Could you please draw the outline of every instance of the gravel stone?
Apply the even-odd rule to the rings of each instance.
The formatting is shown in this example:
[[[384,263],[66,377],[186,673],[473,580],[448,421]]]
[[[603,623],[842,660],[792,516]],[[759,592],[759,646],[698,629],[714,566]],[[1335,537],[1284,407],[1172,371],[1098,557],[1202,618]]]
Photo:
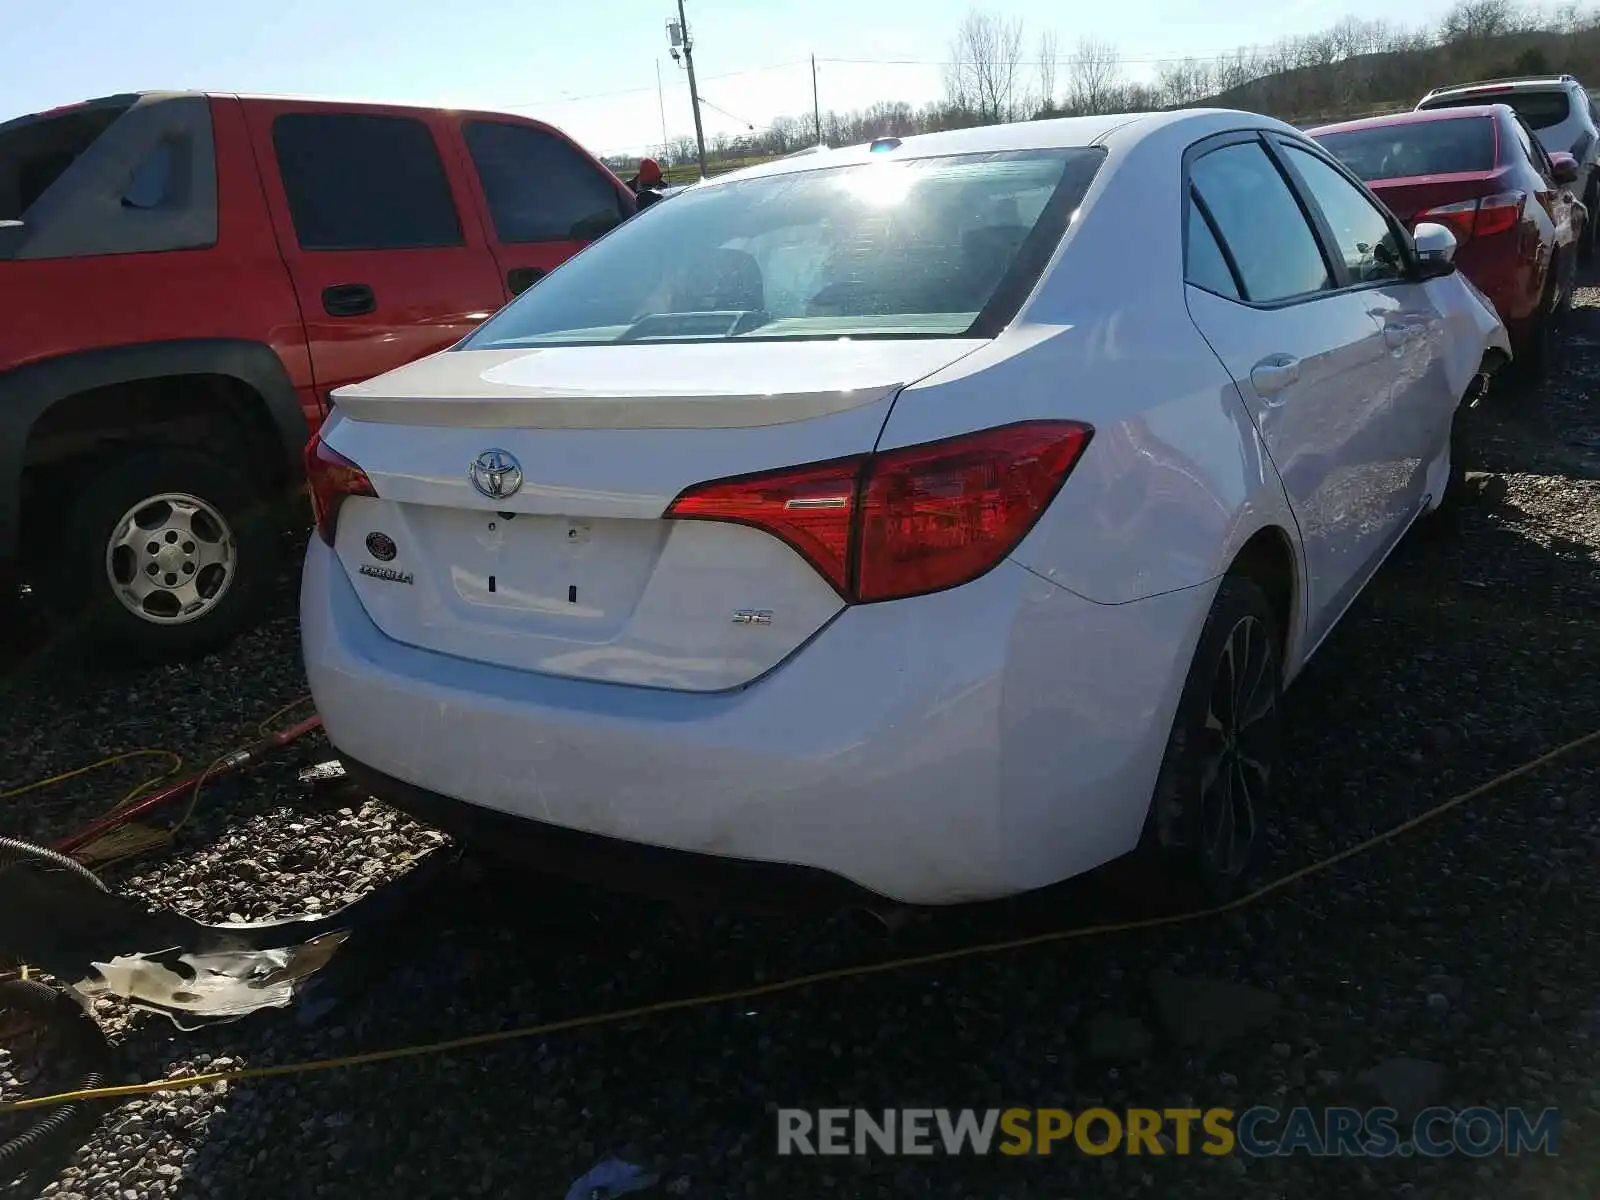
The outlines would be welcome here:
[[[1171,972],[1161,971],[1151,976],[1151,988],[1157,1009],[1167,1033],[1180,1046],[1206,1045],[1215,1046],[1239,1037],[1270,1021],[1281,1005],[1280,996],[1262,989],[1227,981],[1182,978]]]
[[[1109,1014],[1096,1014],[1090,1021],[1086,1035],[1086,1049],[1091,1058],[1111,1060],[1137,1059],[1146,1054],[1154,1043],[1154,1038],[1143,1022],[1136,1018]]]
[[[1409,1120],[1419,1111],[1436,1103],[1441,1099],[1447,1072],[1445,1067],[1437,1063],[1407,1058],[1395,1058],[1382,1063],[1363,1074],[1361,1081],[1372,1088],[1383,1102],[1398,1111],[1403,1120]]]

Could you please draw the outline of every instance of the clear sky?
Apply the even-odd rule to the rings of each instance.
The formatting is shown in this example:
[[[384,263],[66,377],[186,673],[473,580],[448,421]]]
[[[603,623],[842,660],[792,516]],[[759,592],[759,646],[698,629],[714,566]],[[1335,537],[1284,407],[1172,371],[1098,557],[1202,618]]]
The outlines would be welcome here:
[[[562,126],[597,153],[635,152],[662,142],[662,115],[656,81],[659,62],[669,135],[693,132],[684,73],[668,58],[665,26],[676,0],[470,0],[455,4],[410,0],[183,0],[13,0],[1,21],[0,120],[55,105],[128,90],[173,89],[291,93],[502,109],[534,115]],[[818,55],[821,107],[846,110],[886,99],[924,103],[940,93],[940,66],[970,0],[796,0],[686,0],[703,98],[734,117],[706,110],[708,137],[811,109],[809,55]],[[1160,59],[1208,56],[1326,27],[1344,16],[1431,23],[1449,7],[1449,0],[1424,0],[1398,7],[1387,0],[1139,0],[1068,4],[1055,0],[984,0],[980,8],[1024,21],[1027,57],[1036,58],[1039,34],[1054,29],[1064,52],[1082,36],[1109,41],[1121,50],[1129,78],[1149,78]]]

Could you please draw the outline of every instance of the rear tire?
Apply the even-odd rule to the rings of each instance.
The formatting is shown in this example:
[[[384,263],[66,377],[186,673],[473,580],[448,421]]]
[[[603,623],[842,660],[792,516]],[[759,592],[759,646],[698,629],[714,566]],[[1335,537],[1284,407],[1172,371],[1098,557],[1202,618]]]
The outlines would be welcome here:
[[[1281,636],[1277,618],[1262,588],[1250,579],[1229,574],[1222,580],[1199,640],[1173,722],[1141,840],[1140,854],[1157,889],[1183,902],[1215,905],[1240,895],[1257,874],[1264,855],[1273,777],[1279,756],[1279,713],[1282,685]]]
[[[1464,402],[1455,410],[1450,433],[1449,451],[1450,457],[1448,475],[1439,504],[1419,521],[1418,527],[1429,535],[1444,534],[1454,531],[1459,524],[1469,491],[1466,480],[1467,464],[1471,455],[1471,437],[1472,411]]]
[[[1548,282],[1536,316],[1516,350],[1511,367],[1515,376],[1525,382],[1533,383],[1543,381],[1552,373],[1558,359],[1561,347],[1561,320],[1570,297],[1561,286],[1562,264],[1558,261],[1551,265]]]
[[[116,463],[96,476],[54,525],[55,535],[46,538],[39,589],[46,620],[100,651],[141,664],[183,661],[223,647],[256,620],[277,565],[278,537],[271,510],[241,472],[207,456],[182,449],[156,449]]]

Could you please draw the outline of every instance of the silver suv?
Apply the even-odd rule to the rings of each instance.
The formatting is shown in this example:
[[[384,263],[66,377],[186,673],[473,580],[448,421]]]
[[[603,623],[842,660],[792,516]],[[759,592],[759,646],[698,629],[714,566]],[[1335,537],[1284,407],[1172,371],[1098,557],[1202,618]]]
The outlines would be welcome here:
[[[1531,128],[1547,152],[1567,151],[1578,161],[1579,177],[1571,186],[1590,214],[1579,250],[1583,258],[1592,256],[1596,241],[1597,199],[1600,195],[1600,113],[1588,92],[1572,75],[1564,74],[1552,76],[1498,78],[1442,87],[1429,91],[1415,107],[1420,110],[1504,102],[1514,109]]]

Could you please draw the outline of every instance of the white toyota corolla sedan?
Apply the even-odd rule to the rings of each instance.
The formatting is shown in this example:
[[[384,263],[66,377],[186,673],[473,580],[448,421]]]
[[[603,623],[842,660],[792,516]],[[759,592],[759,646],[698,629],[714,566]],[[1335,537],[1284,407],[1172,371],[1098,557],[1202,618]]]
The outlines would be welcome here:
[[[446,351],[336,394],[332,415],[306,455],[318,522],[303,574],[304,659],[317,705],[346,768],[374,794],[445,829],[547,867],[638,888],[732,886],[748,897],[835,894],[843,901],[949,904],[1037,889],[1137,850],[1172,877],[1224,896],[1252,873],[1271,817],[1279,696],[1411,525],[1454,500],[1453,424],[1508,343],[1492,308],[1453,267],[1450,233],[1426,224],[1412,238],[1350,173],[1289,125],[1215,110],[1047,121],[919,136],[775,162],[699,185],[615,229]]]

